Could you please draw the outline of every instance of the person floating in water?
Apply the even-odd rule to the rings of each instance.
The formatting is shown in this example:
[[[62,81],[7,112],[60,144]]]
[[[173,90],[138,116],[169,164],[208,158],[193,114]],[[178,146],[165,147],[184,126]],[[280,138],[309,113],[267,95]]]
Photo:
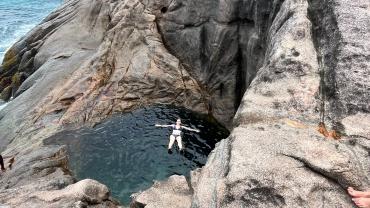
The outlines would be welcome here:
[[[349,187],[347,191],[348,191],[349,195],[351,195],[352,199],[357,206],[361,208],[370,208],[370,191],[358,191],[354,189],[351,187]]]
[[[181,132],[182,134],[182,129],[183,129],[196,132],[201,132],[197,129],[194,129],[187,127],[181,125],[181,118],[177,119],[176,124],[168,125],[163,125],[155,124],[156,127],[171,127],[173,130],[171,135],[170,136],[170,140],[168,146],[168,152],[171,153],[173,152],[171,150],[175,140],[177,141],[177,144],[181,152],[183,150]]]

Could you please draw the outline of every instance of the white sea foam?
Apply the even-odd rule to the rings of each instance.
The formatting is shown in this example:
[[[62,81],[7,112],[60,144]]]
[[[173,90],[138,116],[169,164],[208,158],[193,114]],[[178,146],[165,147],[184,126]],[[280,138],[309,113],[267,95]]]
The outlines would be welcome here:
[[[0,103],[0,111],[8,105],[8,103]]]
[[[0,64],[2,63],[5,53],[8,49],[34,27],[38,24],[53,10],[62,3],[62,0],[0,0]]]

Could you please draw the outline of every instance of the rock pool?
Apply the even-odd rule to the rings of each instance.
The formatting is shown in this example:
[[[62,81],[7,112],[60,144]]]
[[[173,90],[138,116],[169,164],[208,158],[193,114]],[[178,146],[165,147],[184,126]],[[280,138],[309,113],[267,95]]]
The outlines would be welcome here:
[[[81,179],[90,178],[95,179],[107,185],[111,190],[114,197],[124,204],[129,203],[131,194],[150,187],[154,180],[163,180],[174,174],[179,174],[188,176],[190,171],[205,164],[208,155],[218,141],[228,136],[229,132],[213,119],[207,116],[197,114],[185,109],[168,106],[154,106],[127,113],[113,116],[93,128],[83,128],[76,130],[68,130],[61,132],[46,140],[44,144],[63,144],[67,145],[70,157],[70,166],[76,178]],[[168,138],[171,132],[171,128],[158,128],[153,124],[173,124],[179,116],[182,120],[182,124],[189,127],[200,129],[200,134],[183,130],[183,143],[185,147],[184,153],[179,152],[176,144],[172,155],[167,153]]]

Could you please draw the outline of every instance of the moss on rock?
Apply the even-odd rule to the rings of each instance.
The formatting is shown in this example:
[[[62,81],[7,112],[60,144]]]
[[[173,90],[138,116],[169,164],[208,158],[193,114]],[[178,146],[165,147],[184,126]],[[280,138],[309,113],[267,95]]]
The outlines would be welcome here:
[[[22,81],[21,79],[21,75],[18,71],[17,73],[15,73],[12,77],[11,81],[13,86],[18,87],[20,86]]]
[[[11,84],[11,78],[9,77],[2,77],[4,78],[0,78],[0,93],[8,86]]]
[[[17,63],[18,58],[17,54],[14,50],[10,49],[6,52],[6,53],[4,57],[4,60],[2,65],[3,69],[4,73],[5,72],[10,69],[13,65]]]
[[[9,86],[5,88],[0,95],[0,99],[5,100],[9,100],[12,94],[12,88],[13,87]]]

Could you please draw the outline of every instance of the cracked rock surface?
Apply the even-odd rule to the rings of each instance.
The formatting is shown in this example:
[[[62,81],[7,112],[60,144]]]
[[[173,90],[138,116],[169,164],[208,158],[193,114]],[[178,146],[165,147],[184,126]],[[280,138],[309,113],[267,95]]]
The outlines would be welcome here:
[[[274,1],[273,7],[279,5],[279,10],[272,22],[266,42],[267,48],[264,62],[245,94],[234,120],[234,128],[232,134],[225,142],[229,143],[228,150],[220,144],[209,158],[207,165],[201,171],[193,197],[192,207],[252,207],[355,207],[345,190],[349,185],[365,191],[370,188],[369,171],[370,167],[368,150],[369,140],[369,84],[368,80],[369,66],[368,56],[370,44],[368,40],[370,36],[370,3],[362,1]]]
[[[0,113],[0,149],[7,163],[14,161],[11,169],[0,175],[0,203],[18,207],[77,207],[118,206],[106,193],[104,185],[92,182],[94,188],[81,188],[77,194],[70,194],[70,187],[86,187],[76,184],[68,170],[68,155],[62,146],[44,146],[42,140],[67,127],[93,125],[117,112],[125,112],[155,103],[179,105],[204,113],[209,113],[232,130],[231,136],[219,143],[202,169],[192,172],[189,183],[180,176],[175,180],[177,189],[172,189],[174,177],[138,195],[136,205],[179,207],[173,204],[177,201],[186,207],[349,207],[354,206],[345,190],[349,185],[361,189],[370,189],[369,163],[370,137],[369,129],[370,121],[370,2],[359,0],[201,0],[67,0],[63,5],[9,49],[0,68],[0,96],[7,100],[12,94],[16,97]],[[103,193],[99,200],[88,197],[83,190],[99,190],[93,193]],[[154,196],[163,193],[159,198]]]

